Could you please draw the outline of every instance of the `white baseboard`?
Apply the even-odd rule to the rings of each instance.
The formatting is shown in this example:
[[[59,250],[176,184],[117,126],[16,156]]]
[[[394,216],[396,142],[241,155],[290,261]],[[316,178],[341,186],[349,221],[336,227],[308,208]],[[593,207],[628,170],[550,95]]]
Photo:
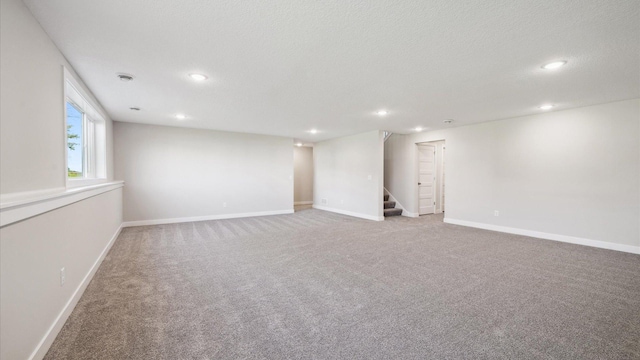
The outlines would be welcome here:
[[[419,217],[419,215],[418,213],[414,213],[410,212],[405,209],[403,209],[403,211],[401,215],[403,216],[415,218]]]
[[[274,215],[291,214],[295,212],[292,208],[287,210],[282,210],[258,212],[212,215],[191,217],[160,219],[150,220],[128,221],[123,223],[123,227],[143,226],[150,225],[170,224],[175,223],[192,222],[212,220],[217,220],[239,218],[265,216]]]
[[[375,216],[364,214],[349,211],[332,208],[324,206],[317,205],[313,205],[313,208],[321,210],[326,211],[337,213],[350,216],[376,221],[382,221],[384,220],[384,216]]]
[[[501,226],[448,218],[444,218],[444,222],[446,223],[471,227],[507,233],[526,236],[543,239],[563,242],[594,247],[625,252],[636,254],[640,254],[640,246],[636,246],[613,243],[583,238],[569,236],[535,231]]]
[[[104,259],[122,230],[123,226],[120,225],[101,253],[76,289],[73,294],[46,333],[28,359],[31,360],[44,358],[47,352],[72,312]]]
[[[313,201],[297,201],[299,202],[294,202],[294,205],[312,205],[313,203]]]

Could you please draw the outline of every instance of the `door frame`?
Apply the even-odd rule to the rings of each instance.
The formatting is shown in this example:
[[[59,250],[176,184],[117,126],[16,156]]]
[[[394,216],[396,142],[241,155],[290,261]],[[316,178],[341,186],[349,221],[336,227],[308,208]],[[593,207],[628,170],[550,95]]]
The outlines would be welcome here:
[[[416,194],[417,198],[417,208],[418,216],[424,215],[435,214],[436,212],[436,193],[437,179],[436,175],[437,171],[437,157],[436,159],[437,146],[435,144],[431,144],[427,142],[422,143],[417,143],[416,146],[417,151],[416,172],[416,178],[415,182],[417,190]],[[433,149],[433,173],[432,192],[431,197],[433,200],[433,212],[429,213],[421,214],[420,197],[420,147],[422,146],[429,147]]]
[[[444,213],[445,211],[445,205],[444,201],[445,197],[444,194],[445,186],[444,188],[445,180],[445,160],[444,162],[446,151],[446,141],[442,140],[443,142],[440,160],[442,165],[441,169],[442,169],[440,174],[439,174],[438,178],[440,193],[440,213]]]
[[[414,193],[414,199],[416,199],[416,216],[420,216],[419,213],[419,188],[418,184],[419,180],[419,164],[420,160],[419,147],[421,145],[433,145],[437,147],[438,146],[434,143],[443,142],[443,148],[447,147],[446,139],[442,138],[443,139],[437,139],[426,141],[422,141],[414,143],[415,147],[414,152],[415,156],[414,171],[415,173],[413,185],[415,190]],[[440,160],[442,163],[442,169],[441,174],[437,174],[437,162],[436,165],[436,185],[440,190],[440,196],[439,196],[441,207],[441,213],[444,213],[444,198],[445,198],[443,189],[444,185],[444,181],[443,176],[445,172],[445,160],[446,150],[442,152]],[[436,155],[436,162],[438,161],[438,157]],[[434,199],[437,197],[434,193]],[[433,191],[435,192],[435,186]],[[437,210],[437,207],[433,207]],[[436,211],[434,214],[438,214]]]

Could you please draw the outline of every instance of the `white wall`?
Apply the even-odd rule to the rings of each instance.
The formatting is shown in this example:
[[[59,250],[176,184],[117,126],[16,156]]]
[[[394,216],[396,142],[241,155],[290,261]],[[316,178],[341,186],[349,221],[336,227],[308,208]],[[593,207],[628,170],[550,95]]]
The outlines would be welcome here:
[[[384,136],[382,131],[374,131],[365,133],[316,143],[314,147],[314,207],[322,209],[374,220],[383,220],[383,186]],[[322,203],[325,198],[327,203]]]
[[[309,204],[313,203],[313,178],[314,174],[313,167],[313,147],[295,147],[294,149],[294,203],[299,204]]]
[[[41,358],[69,314],[64,307],[81,296],[85,279],[117,231],[122,221],[121,188],[0,228],[0,359],[27,359],[34,353],[36,358]],[[41,192],[53,193],[64,190],[67,171],[65,167],[65,147],[63,65],[79,80],[68,63],[20,0],[1,0],[0,5],[0,189],[3,203],[8,198],[35,196]],[[107,117],[107,178],[113,179],[113,166],[112,122]],[[64,286],[60,286],[59,274],[62,267],[67,268],[67,280]],[[78,297],[72,296],[79,288]]]
[[[78,79],[79,79],[70,65],[20,0],[1,0],[0,65],[1,72],[0,87],[2,102],[0,109],[0,141],[2,148],[0,155],[0,188],[1,194],[64,187],[66,180],[66,173],[59,170],[65,167],[65,154],[66,134],[64,112],[63,65]],[[107,170],[109,178],[113,180],[112,151],[107,151]],[[107,118],[106,125],[108,134],[112,133],[112,122]],[[109,134],[107,138],[107,148],[112,149],[112,138]],[[80,81],[86,93],[91,95],[91,91]]]
[[[410,211],[417,212],[417,191],[415,180],[416,142],[446,140],[445,176],[446,188],[446,219],[516,229],[527,230],[601,242],[605,244],[615,244],[614,248],[627,249],[640,246],[639,200],[640,196],[640,99],[625,101],[485,123],[411,135],[394,135],[390,140],[394,145],[387,150],[387,188]],[[501,212],[499,218],[493,215],[495,209]]]
[[[284,213],[293,211],[293,158],[292,139],[280,137],[150,125],[115,122],[115,151],[116,177],[125,180],[124,201],[124,222],[134,222],[179,219],[201,217],[216,218],[265,213]]]
[[[84,279],[93,269],[94,265],[115,235],[122,221],[122,188],[115,190],[43,214],[30,219],[0,228],[0,267],[1,271],[0,292],[1,333],[0,359],[27,359],[49,332],[50,327],[55,326],[54,330],[46,339],[36,358],[42,358],[74,306],[75,301],[69,309],[65,309],[67,303],[73,300],[77,301],[91,278]],[[65,286],[60,286],[60,270],[63,266],[67,272]],[[77,297],[72,299],[77,288],[82,288]],[[56,320],[62,314],[61,321]]]

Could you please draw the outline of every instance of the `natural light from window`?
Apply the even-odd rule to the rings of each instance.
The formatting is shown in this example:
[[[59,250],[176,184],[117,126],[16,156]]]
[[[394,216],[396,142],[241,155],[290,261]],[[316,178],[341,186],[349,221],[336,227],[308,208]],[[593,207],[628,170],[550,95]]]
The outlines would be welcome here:
[[[83,113],[71,103],[67,101],[66,105],[67,121],[67,136],[68,172],[68,178],[82,178],[84,173],[83,148]]]
[[[97,105],[65,68],[65,117],[66,134],[67,186],[82,186],[98,183],[106,179],[106,125],[104,116],[98,110]]]

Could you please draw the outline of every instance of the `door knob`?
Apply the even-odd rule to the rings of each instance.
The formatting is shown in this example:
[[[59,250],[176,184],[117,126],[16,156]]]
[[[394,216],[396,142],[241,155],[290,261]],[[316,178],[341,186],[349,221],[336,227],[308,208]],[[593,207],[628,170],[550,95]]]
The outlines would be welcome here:
[[[419,185],[421,185],[420,181],[418,184]]]

